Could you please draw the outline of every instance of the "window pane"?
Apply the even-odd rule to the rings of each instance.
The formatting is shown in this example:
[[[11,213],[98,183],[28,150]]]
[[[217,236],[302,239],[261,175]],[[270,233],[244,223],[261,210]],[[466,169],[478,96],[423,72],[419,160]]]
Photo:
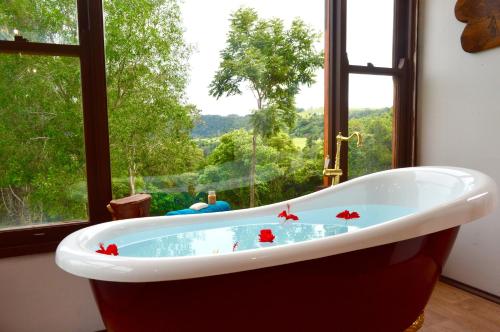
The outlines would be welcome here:
[[[239,1],[228,0],[208,1],[186,0],[181,2],[163,1],[149,7],[132,6],[130,2],[107,2],[105,8],[109,111],[113,184],[113,194],[117,198],[136,192],[150,192],[153,196],[151,214],[161,215],[173,210],[188,208],[193,203],[207,200],[207,190],[216,190],[218,200],[228,201],[233,209],[248,207],[250,203],[251,168],[253,157],[253,132],[256,127],[255,170],[255,206],[284,200],[314,191],[322,184],[323,152],[323,56],[324,0],[301,2],[257,0]],[[236,88],[223,84],[219,71],[223,58],[220,53],[226,48],[231,16],[243,6],[253,8],[254,12],[239,13],[252,20],[255,15],[268,21],[260,21],[259,31],[238,34],[237,38],[254,37],[251,43],[255,48],[239,53],[249,55],[245,60],[232,55],[241,70],[234,74],[232,82],[242,82]],[[265,86],[264,81],[253,81],[252,72],[261,78],[271,77],[282,83]],[[307,60],[293,68],[288,65],[294,58]],[[217,99],[214,88],[217,76],[221,93]],[[266,75],[261,74],[274,68],[283,69]],[[299,83],[295,86],[287,86],[287,79]],[[299,67],[307,69],[302,73],[292,72]],[[292,22],[298,16],[303,22],[296,21],[291,31]],[[279,44],[281,31],[286,43]],[[253,124],[251,113],[257,113]]]
[[[87,198],[83,136],[83,127],[80,92],[80,68],[78,59],[55,57],[37,57],[0,54],[0,228],[18,226],[35,225],[68,220],[85,220],[87,216]]]
[[[38,42],[60,44],[78,44],[77,27],[77,11],[76,0],[60,0],[56,1],[48,0],[4,0],[0,6],[0,40],[14,40],[15,35],[20,35],[32,42]]]
[[[394,0],[347,0],[347,26],[346,45],[349,63],[353,65],[365,65],[369,62],[379,67],[392,67],[393,37],[394,5]]]
[[[392,160],[393,106],[394,91],[393,78],[389,76],[383,76],[361,75],[351,74],[349,77],[349,130],[350,134],[355,131],[361,132],[364,139],[363,147],[356,147],[356,142],[353,141],[349,143],[349,178],[354,178],[363,175],[392,168]]]

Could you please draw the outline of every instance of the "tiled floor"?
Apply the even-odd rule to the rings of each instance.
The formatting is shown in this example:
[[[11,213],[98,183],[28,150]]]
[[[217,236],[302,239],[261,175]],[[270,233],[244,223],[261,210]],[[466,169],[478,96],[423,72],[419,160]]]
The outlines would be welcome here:
[[[423,328],[419,331],[426,332],[500,332],[500,305],[494,303],[443,283],[439,283],[436,287],[430,301],[425,310],[425,322]]]

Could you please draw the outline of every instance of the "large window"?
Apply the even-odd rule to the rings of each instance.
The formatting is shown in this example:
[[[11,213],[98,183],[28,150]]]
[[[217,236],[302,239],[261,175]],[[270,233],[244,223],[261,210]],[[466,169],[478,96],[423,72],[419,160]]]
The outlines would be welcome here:
[[[364,145],[360,148],[355,147],[355,142],[350,143],[348,158],[348,178],[351,178],[391,168],[392,164],[393,111],[394,97],[394,88],[392,76],[370,75],[375,73],[353,74],[349,69],[348,84],[348,133],[350,134],[355,131],[361,132],[364,139]],[[370,67],[391,68],[393,63],[394,17],[394,0],[380,0],[376,1],[358,0],[348,0],[346,18],[346,51],[349,64],[361,66],[369,69]],[[370,27],[368,30],[360,27]]]
[[[345,135],[358,131],[364,136],[364,145],[358,149],[353,142],[341,150],[341,167],[344,172],[343,180],[395,167],[413,166],[414,162],[415,105],[416,97],[415,85],[416,73],[416,21],[417,1],[413,0],[329,0],[327,4],[327,40],[330,45],[327,49],[327,66],[329,74],[326,85],[330,98],[327,104],[325,140],[325,154],[335,155],[335,136],[340,132]]]
[[[335,155],[335,136],[361,130],[366,141],[362,149],[344,148],[342,158],[343,180],[387,168],[413,165],[416,0],[386,0],[382,1],[340,0],[287,1],[247,0],[234,1],[162,0],[99,1],[75,0],[6,1],[0,11],[0,256],[53,249],[61,238],[77,228],[111,219],[105,206],[111,199],[145,191],[153,196],[151,214],[161,215],[206,199],[207,190],[215,190],[219,200],[226,200],[235,209],[262,205],[284,200],[317,190],[328,181],[321,176],[324,155]]]
[[[349,76],[349,95],[348,122],[349,134],[356,131],[361,132],[363,139],[363,144],[360,148],[356,146],[356,141],[349,142],[348,165],[348,178],[352,178],[392,168],[393,112],[394,86],[392,77],[386,76],[351,74]]]
[[[218,200],[224,200],[236,209],[273,203],[315,191],[322,183],[324,88],[323,80],[324,18],[324,0],[304,2],[247,0],[243,1],[222,0],[212,1],[187,0],[183,1],[160,1],[147,6],[134,6],[145,1],[122,2],[105,1],[106,55],[113,196],[117,198],[140,192],[150,193],[153,197],[151,214],[162,215],[173,210],[184,209],[199,201],[206,201],[208,190],[216,190]]]
[[[87,220],[87,194],[83,130],[83,117],[81,103],[80,65],[78,59],[53,56],[32,56],[0,54],[0,138],[0,228],[36,225],[67,220]]]
[[[59,45],[66,44],[74,45],[79,44],[78,37],[77,0],[62,0],[58,1],[38,0],[3,0],[0,9],[0,40],[12,41],[17,37],[22,37],[31,42],[55,44]]]
[[[62,237],[77,228],[108,219],[105,206],[111,197],[107,133],[106,101],[102,47],[99,53],[99,46],[102,41],[102,25],[98,13],[102,13],[98,1],[93,2],[69,0],[61,1],[45,1],[20,0],[3,2],[0,8],[0,256],[26,253],[35,250],[49,250],[54,248]]]

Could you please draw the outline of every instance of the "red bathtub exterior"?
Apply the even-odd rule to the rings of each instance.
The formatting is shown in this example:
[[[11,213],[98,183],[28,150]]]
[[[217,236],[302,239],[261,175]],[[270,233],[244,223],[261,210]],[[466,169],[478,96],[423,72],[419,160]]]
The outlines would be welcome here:
[[[91,280],[92,289],[108,332],[169,331],[277,331],[325,331],[354,332],[361,331],[402,332],[414,321],[424,309],[454,242],[459,228],[457,227],[428,235],[375,247],[312,260],[229,274],[183,280],[145,283],[125,283]]]

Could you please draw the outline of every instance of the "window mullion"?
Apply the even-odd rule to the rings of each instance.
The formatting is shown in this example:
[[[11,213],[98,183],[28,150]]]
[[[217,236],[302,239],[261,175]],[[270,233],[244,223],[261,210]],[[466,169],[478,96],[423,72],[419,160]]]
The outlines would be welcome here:
[[[89,213],[90,223],[111,220],[106,206],[112,198],[108,125],[107,102],[104,45],[104,35],[102,1],[98,0],[78,0],[79,26],[80,45],[82,49],[81,62],[82,100],[84,116],[84,124],[86,159]]]
[[[327,26],[325,54],[326,63],[325,70],[327,76],[326,83],[325,124],[325,154],[331,157],[335,156],[335,137],[340,132],[347,135],[348,127],[348,71],[349,65],[346,52],[346,0],[327,0]],[[341,162],[340,166],[344,171],[341,181],[347,180],[347,163],[348,149],[344,147],[341,151]]]
[[[45,43],[21,42],[15,41],[0,41],[0,53],[24,54],[31,55],[57,56],[76,57],[80,57],[80,46],[78,45],[47,44]]]
[[[393,168],[415,166],[416,116],[416,41],[418,0],[395,1],[394,42],[393,67],[399,71],[399,75],[395,79],[394,121],[393,142]]]
[[[374,75],[378,75],[395,76],[400,75],[400,69],[393,68],[377,67],[369,66],[349,65],[348,69],[350,74],[359,74]]]

